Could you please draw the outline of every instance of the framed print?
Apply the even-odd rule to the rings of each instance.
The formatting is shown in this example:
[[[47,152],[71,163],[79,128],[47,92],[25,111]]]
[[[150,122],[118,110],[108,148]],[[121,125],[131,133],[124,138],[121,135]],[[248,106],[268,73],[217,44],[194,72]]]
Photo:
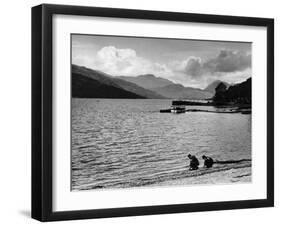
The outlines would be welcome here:
[[[43,4],[32,8],[32,217],[41,221],[47,221],[160,214],[201,211],[269,207],[274,206],[274,19],[152,11]]]

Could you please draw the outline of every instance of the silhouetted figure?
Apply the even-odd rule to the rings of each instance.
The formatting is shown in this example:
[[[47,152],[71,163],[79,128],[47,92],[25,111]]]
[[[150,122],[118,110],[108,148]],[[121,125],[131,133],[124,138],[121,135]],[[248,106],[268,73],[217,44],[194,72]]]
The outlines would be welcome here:
[[[202,158],[204,161],[204,167],[209,168],[211,168],[213,166],[214,162],[212,158],[204,155],[203,154]]]
[[[197,170],[199,165],[199,162],[197,158],[196,157],[196,156],[189,154],[188,155],[189,160],[190,158],[190,163],[189,170]]]

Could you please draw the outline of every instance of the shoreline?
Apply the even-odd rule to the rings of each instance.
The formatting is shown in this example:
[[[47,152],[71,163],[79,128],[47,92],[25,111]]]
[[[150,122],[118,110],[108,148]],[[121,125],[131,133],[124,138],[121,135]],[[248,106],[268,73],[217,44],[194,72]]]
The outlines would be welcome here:
[[[162,187],[181,186],[190,186],[197,185],[202,186],[219,185],[223,185],[238,184],[238,183],[242,184],[251,183],[252,181],[252,177],[251,166],[247,167],[239,168],[232,168],[227,170],[221,171],[210,172],[210,173],[196,176],[174,179],[172,179],[155,183],[140,186],[122,187],[111,187],[91,188],[87,188],[90,184],[84,187],[76,188],[72,187],[73,192],[81,191],[85,191],[85,192],[93,190],[105,190],[126,189],[130,189],[128,190],[140,188],[144,189],[149,188],[158,188]]]
[[[207,185],[214,184],[212,185],[222,184],[243,183],[250,183],[252,180],[251,166],[247,167],[239,168],[232,168],[228,170],[216,172],[211,172],[208,174],[201,175],[190,177],[169,180],[160,182],[156,184],[152,184],[145,186],[147,187],[168,186],[172,186],[177,185],[175,186],[192,185]]]

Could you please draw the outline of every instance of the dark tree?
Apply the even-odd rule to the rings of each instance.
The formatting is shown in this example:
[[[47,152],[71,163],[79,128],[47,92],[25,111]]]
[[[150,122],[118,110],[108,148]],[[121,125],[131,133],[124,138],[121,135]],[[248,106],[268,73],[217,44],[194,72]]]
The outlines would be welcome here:
[[[251,104],[251,77],[244,82],[231,86],[227,89],[226,85],[222,83],[220,83],[216,88],[216,92],[213,99],[214,103],[218,105],[231,104]]]

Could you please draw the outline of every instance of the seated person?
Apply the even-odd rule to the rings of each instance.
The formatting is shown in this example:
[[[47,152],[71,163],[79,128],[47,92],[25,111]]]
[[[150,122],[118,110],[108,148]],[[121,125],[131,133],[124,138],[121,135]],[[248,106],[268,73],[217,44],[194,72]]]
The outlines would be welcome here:
[[[211,168],[213,166],[214,162],[212,158],[204,155],[203,154],[202,159],[204,159],[204,167],[209,168]]]
[[[196,156],[189,154],[188,157],[190,159],[190,163],[189,170],[197,170],[199,165],[199,162],[197,158],[196,157]]]

